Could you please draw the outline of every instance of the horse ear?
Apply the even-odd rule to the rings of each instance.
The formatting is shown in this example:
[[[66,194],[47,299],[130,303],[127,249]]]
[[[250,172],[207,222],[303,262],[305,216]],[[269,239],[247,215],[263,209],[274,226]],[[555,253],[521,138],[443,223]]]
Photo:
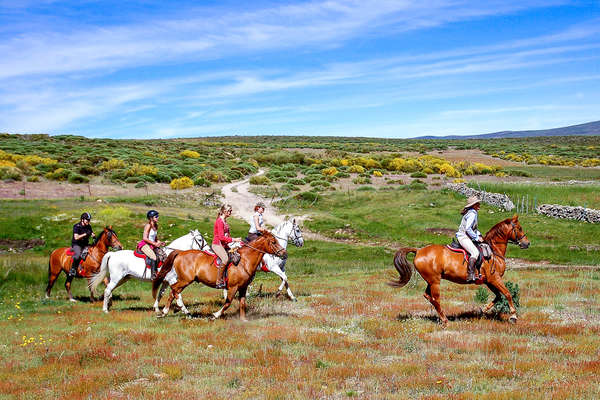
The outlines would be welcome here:
[[[294,224],[296,224],[296,220],[294,217],[292,220],[293,225]]]
[[[518,221],[518,216],[519,215],[515,214],[514,215],[512,218],[513,221],[516,222]]]

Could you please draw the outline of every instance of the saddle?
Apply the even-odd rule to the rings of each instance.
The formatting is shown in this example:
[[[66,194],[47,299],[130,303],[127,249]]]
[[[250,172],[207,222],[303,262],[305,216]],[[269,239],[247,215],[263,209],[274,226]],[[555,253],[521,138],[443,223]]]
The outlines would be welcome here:
[[[149,258],[143,253],[136,250],[134,250],[133,253],[135,257],[141,258],[145,260],[146,267],[147,269],[151,268],[150,263],[151,259]],[[157,269],[159,269],[162,267],[164,259],[160,259],[162,258],[159,256],[158,257],[158,261]]]
[[[492,252],[487,243],[474,243],[479,251],[479,255],[476,261],[475,265],[479,272],[484,259],[488,261],[491,257]],[[454,237],[451,243],[445,247],[454,252],[458,252],[463,254],[463,262],[467,262],[470,255]]]
[[[86,246],[82,251],[81,256],[81,260],[82,262],[85,261],[88,255],[89,251],[89,246]],[[66,252],[66,255],[73,257],[74,255],[72,248],[68,248]]]

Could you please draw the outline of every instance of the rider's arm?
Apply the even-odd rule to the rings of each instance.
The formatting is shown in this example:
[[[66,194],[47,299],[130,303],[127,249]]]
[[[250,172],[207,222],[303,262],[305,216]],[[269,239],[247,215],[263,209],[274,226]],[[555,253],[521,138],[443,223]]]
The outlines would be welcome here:
[[[253,216],[254,225],[257,231],[260,231],[261,229],[260,223],[259,220],[259,216],[256,212]]]
[[[229,243],[233,241],[231,237],[225,235],[224,232],[224,224],[221,218],[217,218],[216,222],[215,223],[215,237],[214,239],[218,241],[220,243]]]
[[[465,215],[466,227],[466,233],[472,241],[473,240],[477,240],[479,236],[472,228],[473,228],[473,224],[475,221],[476,216],[474,212],[469,212]]]
[[[73,236],[76,241],[86,237],[87,236],[87,232],[79,233],[81,231],[79,227],[73,229]]]

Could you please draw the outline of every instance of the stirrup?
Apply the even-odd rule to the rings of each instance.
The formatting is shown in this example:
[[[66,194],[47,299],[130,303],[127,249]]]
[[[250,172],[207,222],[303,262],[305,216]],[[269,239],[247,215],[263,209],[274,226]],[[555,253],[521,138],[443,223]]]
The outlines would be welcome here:
[[[218,289],[226,289],[226,285],[224,280],[220,280],[222,281],[216,283],[215,288]]]

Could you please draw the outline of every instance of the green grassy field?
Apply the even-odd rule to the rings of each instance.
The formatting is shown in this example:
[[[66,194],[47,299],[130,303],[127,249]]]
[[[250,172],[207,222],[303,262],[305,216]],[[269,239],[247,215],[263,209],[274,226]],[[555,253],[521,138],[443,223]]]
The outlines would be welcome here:
[[[158,204],[161,212],[160,235],[169,241],[196,228],[210,237],[216,210],[173,197],[116,198],[103,202],[72,200],[0,201],[0,238],[7,240],[44,239],[44,243],[22,253],[0,253],[0,358],[0,398],[47,399],[206,398],[307,399],[373,398],[594,399],[599,397],[600,269],[508,270],[504,279],[520,285],[519,322],[509,325],[505,315],[481,316],[475,287],[442,282],[442,304],[451,321],[446,330],[439,328],[435,311],[422,295],[426,285],[417,273],[403,289],[388,288],[386,281],[397,276],[392,265],[393,251],[400,245],[420,246],[429,243],[447,243],[459,222],[464,198],[450,191],[425,191],[402,187],[391,190],[335,192],[309,199],[292,198],[281,204],[282,213],[310,216],[303,227],[339,241],[307,240],[303,248],[290,247],[287,268],[290,284],[299,301],[295,303],[274,296],[279,280],[275,275],[258,273],[249,296],[249,323],[239,322],[237,301],[221,320],[210,322],[207,317],[222,305],[221,292],[194,283],[182,293],[194,319],[182,319],[178,313],[159,320],[153,314],[150,284],[131,280],[116,290],[111,314],[103,314],[101,302],[90,304],[84,280],[75,280],[72,290],[79,303],[68,303],[61,275],[49,300],[42,299],[47,280],[48,253],[54,248],[68,245],[72,227],[81,211],[90,210],[95,229],[112,224],[125,248],[132,248],[140,237],[147,209]],[[590,224],[550,219],[539,215],[524,215],[519,218],[533,246],[525,251],[509,245],[508,257],[568,264],[600,264],[599,251],[584,247],[597,245],[598,227]],[[482,232],[510,215],[484,205],[479,215]],[[246,233],[247,223],[230,218],[233,236]],[[576,188],[573,195],[593,196],[586,187]],[[558,189],[547,196],[562,196],[568,194]]]

